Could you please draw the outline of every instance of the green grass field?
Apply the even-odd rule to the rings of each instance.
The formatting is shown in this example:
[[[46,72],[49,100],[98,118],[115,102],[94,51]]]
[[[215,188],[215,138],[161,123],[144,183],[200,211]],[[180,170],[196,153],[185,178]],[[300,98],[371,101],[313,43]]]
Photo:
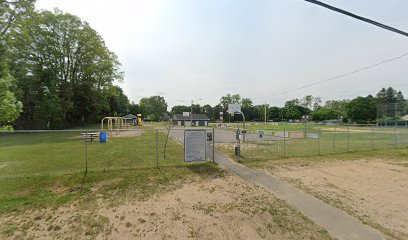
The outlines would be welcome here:
[[[163,158],[163,148],[166,137],[164,133],[159,133],[158,137],[159,153],[159,160],[156,162],[156,132],[152,129],[148,129],[137,134],[141,136],[113,137],[108,139],[108,143],[88,142],[88,172],[85,176],[85,161],[86,145],[84,140],[80,138],[80,131],[28,132],[0,133],[0,202],[0,213],[39,207],[55,207],[67,202],[75,200],[94,199],[95,195],[90,189],[100,185],[107,191],[100,191],[105,195],[114,195],[133,187],[144,193],[136,195],[146,197],[157,190],[157,186],[166,184],[194,173],[209,172],[218,172],[217,168],[212,163],[192,164],[183,162],[183,147],[169,138],[167,149],[166,159]],[[118,178],[122,180],[110,182],[110,180]]]

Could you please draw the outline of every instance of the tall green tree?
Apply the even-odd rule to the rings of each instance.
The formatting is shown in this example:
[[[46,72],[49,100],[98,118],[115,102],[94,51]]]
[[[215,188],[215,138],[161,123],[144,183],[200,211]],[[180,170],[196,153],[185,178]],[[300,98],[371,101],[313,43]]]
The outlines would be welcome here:
[[[377,114],[376,110],[376,99],[372,96],[370,95],[366,97],[358,97],[350,101],[346,106],[346,117],[353,122],[359,123],[361,124],[370,123],[374,123],[376,119]]]
[[[267,114],[268,113],[267,119],[269,120],[276,121],[280,121],[282,119],[281,112],[279,107],[269,107]]]
[[[129,108],[129,113],[132,114],[136,115],[137,114],[142,114],[143,116],[143,112],[142,112],[140,107],[139,104],[137,104],[132,101]]]
[[[309,108],[302,106],[301,101],[297,99],[294,99],[290,100],[285,103],[284,118],[287,120],[298,120],[302,118],[304,116],[309,114],[311,110]]]
[[[125,115],[129,113],[130,105],[128,97],[124,94],[123,90],[118,86],[112,86],[108,89],[109,94],[108,92],[109,111],[113,114],[111,115],[121,116]]]
[[[12,32],[14,40],[12,58],[9,65],[18,81],[19,92],[18,97],[24,104],[24,111],[18,122],[21,127],[32,128],[55,128],[66,127],[86,121],[99,119],[104,116],[111,115],[114,111],[118,114],[123,110],[111,109],[113,105],[111,101],[115,91],[112,87],[114,81],[121,82],[124,74],[119,70],[120,64],[115,54],[109,51],[100,35],[85,22],[81,21],[78,17],[57,10],[53,12],[46,11],[33,13],[30,17],[21,21],[22,28],[18,31]]]
[[[342,115],[341,114],[339,111],[332,109],[324,107],[321,107],[311,112],[310,115],[313,119],[315,121],[321,121],[325,120],[340,119],[338,118]]]
[[[180,105],[176,105],[172,107],[171,111],[171,115],[174,116],[176,114],[182,114],[184,112],[189,112],[191,111],[191,107],[190,106]]]
[[[241,98],[239,94],[235,94],[231,95],[232,94],[228,94],[220,98],[220,103],[223,107],[225,111],[228,110],[228,104],[237,103],[241,103]]]
[[[202,108],[201,113],[206,115],[206,116],[211,119],[210,120],[214,121],[216,120],[215,116],[213,112],[213,108],[208,104],[206,104],[202,106]]]
[[[0,38],[4,38],[13,28],[19,28],[19,24],[16,24],[20,19],[27,18],[33,10],[34,6],[35,0],[0,0]]]
[[[142,98],[139,103],[140,106],[145,115],[154,121],[160,121],[163,117],[166,112],[167,114],[167,106],[168,106],[164,98],[165,97],[157,96],[153,96],[146,98]]]
[[[16,81],[10,72],[8,63],[9,61],[10,47],[9,45],[12,40],[10,33],[11,31],[20,29],[20,25],[17,23],[22,19],[27,18],[33,10],[35,1],[31,0],[17,0],[13,1],[9,0],[0,1],[0,129],[10,129],[12,128],[11,124],[18,118],[22,109],[22,103],[18,101],[15,95],[16,87]]]
[[[245,115],[246,121],[251,121],[255,119],[259,119],[259,113],[257,107],[254,106],[252,100],[249,98],[242,98],[241,103],[242,107],[241,109],[244,115]]]
[[[19,116],[22,109],[22,103],[16,100],[15,96],[11,90],[13,85],[14,79],[11,75],[7,73],[0,73],[0,130],[8,130],[12,129],[11,123],[15,121]]]
[[[194,104],[191,106],[189,107],[192,108],[193,114],[202,114],[202,107],[198,104]],[[190,109],[189,111],[191,111]]]
[[[214,117],[214,120],[219,120],[220,118],[220,112],[223,112],[223,116],[224,120],[225,120],[227,116],[225,112],[223,110],[223,106],[220,104],[218,104],[212,108],[212,112]]]
[[[397,103],[398,95],[402,95],[402,92],[397,92],[394,88],[390,87],[386,88],[388,89],[383,88],[377,93],[376,97],[377,103],[386,103],[390,104],[393,103]]]
[[[345,116],[346,114],[346,105],[351,101],[347,99],[343,99],[345,100],[329,100],[325,102],[324,107],[330,109],[340,112],[341,116]]]

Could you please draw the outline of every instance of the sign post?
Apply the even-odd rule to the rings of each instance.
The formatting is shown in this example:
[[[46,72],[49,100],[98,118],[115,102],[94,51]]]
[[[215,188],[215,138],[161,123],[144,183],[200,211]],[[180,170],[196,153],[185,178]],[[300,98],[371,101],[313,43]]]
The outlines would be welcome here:
[[[239,163],[240,159],[240,146],[241,132],[239,128],[237,128],[236,133],[236,137],[237,143],[235,147],[235,154],[237,155],[238,161]]]

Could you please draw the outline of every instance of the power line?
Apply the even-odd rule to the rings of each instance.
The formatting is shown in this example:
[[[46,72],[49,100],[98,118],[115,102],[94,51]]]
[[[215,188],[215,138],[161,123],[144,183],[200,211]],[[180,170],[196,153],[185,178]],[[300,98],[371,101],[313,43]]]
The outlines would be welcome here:
[[[364,17],[355,14],[345,10],[335,7],[319,1],[313,0],[304,0],[304,1],[315,4],[328,9],[351,17],[365,22],[379,27],[396,33],[402,35],[406,37],[408,37],[408,33],[404,31],[398,29],[381,23]]]
[[[368,66],[351,71],[337,76],[322,80],[305,85],[304,85],[300,87],[288,90],[271,95],[263,97],[264,99],[269,98],[280,95],[310,87],[327,82],[332,81],[354,74],[367,70],[377,67],[384,64],[389,63],[408,56],[408,52],[401,55],[388,59],[382,61]]]
[[[384,64],[389,63],[394,61],[408,56],[408,52],[403,54],[383,61],[361,68],[333,77],[319,81],[299,87],[281,92],[272,95],[261,97],[265,99],[275,96],[284,94],[310,87],[327,82],[332,81],[354,74],[367,70],[371,69]],[[303,0],[310,3],[315,4],[333,11],[346,15],[365,22],[379,27],[393,32],[404,36],[408,37],[408,33],[398,29],[378,22],[361,16],[355,14],[345,10],[335,7],[319,1],[313,0]]]

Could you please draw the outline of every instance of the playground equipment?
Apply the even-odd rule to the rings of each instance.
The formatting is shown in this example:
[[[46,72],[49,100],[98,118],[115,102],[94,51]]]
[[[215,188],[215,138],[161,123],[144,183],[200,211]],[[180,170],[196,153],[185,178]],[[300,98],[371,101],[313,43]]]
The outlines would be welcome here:
[[[143,122],[142,118],[142,114],[137,114],[137,125],[140,126],[142,125],[142,120]]]
[[[121,117],[104,117],[101,121],[101,131],[105,130],[104,129],[104,123],[106,119],[107,121],[107,128],[109,136],[113,136],[111,135],[115,132],[116,134],[117,132],[126,128],[125,119]]]
[[[129,114],[122,117],[124,119],[125,123],[125,127],[137,126],[141,126],[142,124],[142,115],[140,114],[135,115],[131,114]]]

